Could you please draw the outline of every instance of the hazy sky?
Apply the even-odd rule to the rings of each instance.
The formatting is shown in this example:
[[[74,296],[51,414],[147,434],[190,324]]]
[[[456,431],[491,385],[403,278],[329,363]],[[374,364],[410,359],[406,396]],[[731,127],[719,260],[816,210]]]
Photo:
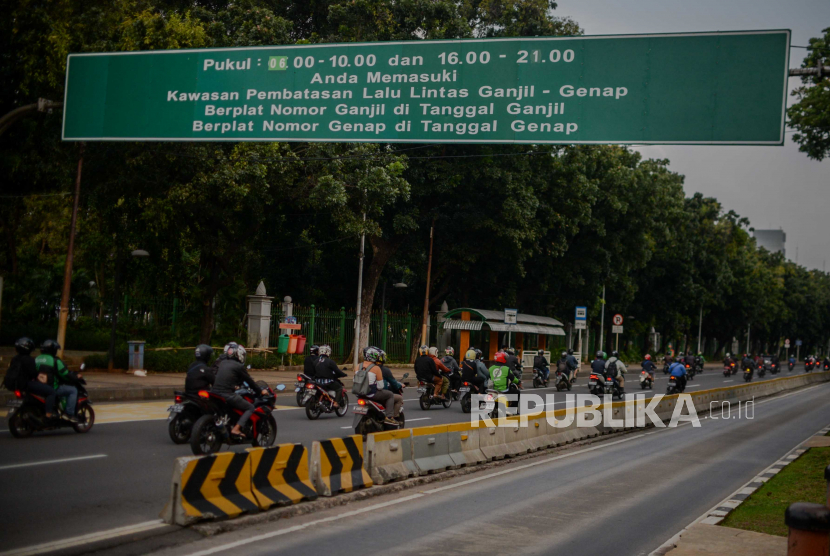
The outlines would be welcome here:
[[[658,146],[637,148],[645,157],[669,159],[671,169],[686,176],[685,187],[687,196],[698,192],[717,198],[727,210],[731,209],[750,219],[752,226],[759,229],[782,228],[787,235],[787,258],[794,260],[798,249],[798,263],[808,267],[821,269],[826,259],[830,270],[830,159],[819,162],[807,158],[790,139],[789,131],[784,147],[720,146]],[[793,45],[808,45],[808,38],[822,36],[821,30],[830,26],[830,0],[558,0],[557,16],[570,16],[580,24],[586,35],[607,34],[730,30],[791,29]],[[792,48],[789,67],[800,67],[807,50]],[[802,84],[799,78],[790,78],[790,89]]]

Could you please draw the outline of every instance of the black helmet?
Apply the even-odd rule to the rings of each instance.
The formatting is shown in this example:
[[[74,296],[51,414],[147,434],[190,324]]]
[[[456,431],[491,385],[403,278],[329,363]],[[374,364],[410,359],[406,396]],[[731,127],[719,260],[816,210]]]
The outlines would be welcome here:
[[[61,347],[56,341],[50,339],[46,339],[42,344],[40,348],[41,353],[50,355],[55,356]]]
[[[34,341],[30,338],[26,337],[22,337],[16,341],[15,346],[16,350],[19,354],[28,355],[35,349],[35,345]]]
[[[603,352],[601,351],[597,351],[596,354],[596,358],[598,359],[602,359],[603,357]]]
[[[315,344],[310,347],[310,354],[313,355],[319,355],[319,346]]]
[[[616,351],[612,351],[611,354],[612,357],[619,357],[619,355],[618,351],[614,350]]]
[[[480,349],[476,348],[473,348],[473,349],[476,354],[476,359],[482,359],[483,355],[483,353]]]
[[[213,353],[213,349],[211,346],[204,344],[199,344],[195,349],[195,359],[203,362],[207,363],[211,357]]]
[[[567,351],[567,355],[573,355],[574,352],[573,349],[568,349]]]

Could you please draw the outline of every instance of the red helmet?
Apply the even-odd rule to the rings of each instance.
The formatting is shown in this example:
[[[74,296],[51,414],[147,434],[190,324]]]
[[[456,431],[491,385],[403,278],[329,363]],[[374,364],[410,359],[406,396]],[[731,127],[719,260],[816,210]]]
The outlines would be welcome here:
[[[645,356],[645,360],[649,361],[650,359],[651,361],[651,357],[650,354],[646,354]]]
[[[496,362],[503,363],[507,364],[506,353],[500,351],[495,354],[494,358]]]

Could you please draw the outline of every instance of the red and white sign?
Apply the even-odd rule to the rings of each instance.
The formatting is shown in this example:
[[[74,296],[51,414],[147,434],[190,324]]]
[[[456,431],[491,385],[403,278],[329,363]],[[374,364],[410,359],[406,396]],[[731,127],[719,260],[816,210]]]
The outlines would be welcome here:
[[[790,341],[789,339],[785,339],[784,345],[786,349],[789,349],[790,345]]]
[[[614,325],[618,325],[618,326],[623,324],[623,316],[620,314],[615,314],[613,317],[612,321]]]

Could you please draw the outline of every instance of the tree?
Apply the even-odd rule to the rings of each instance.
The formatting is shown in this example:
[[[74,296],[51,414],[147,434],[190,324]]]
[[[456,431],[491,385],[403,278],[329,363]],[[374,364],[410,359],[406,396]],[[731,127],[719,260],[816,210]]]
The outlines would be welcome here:
[[[799,132],[793,135],[793,141],[800,144],[799,151],[806,153],[811,158],[821,161],[830,154],[830,75],[825,74],[820,77],[816,75],[802,77],[802,86],[792,92],[800,100],[788,109],[789,125]],[[822,31],[825,36],[810,39],[808,54],[802,62],[802,67],[806,68],[825,67],[830,66],[830,26]]]

